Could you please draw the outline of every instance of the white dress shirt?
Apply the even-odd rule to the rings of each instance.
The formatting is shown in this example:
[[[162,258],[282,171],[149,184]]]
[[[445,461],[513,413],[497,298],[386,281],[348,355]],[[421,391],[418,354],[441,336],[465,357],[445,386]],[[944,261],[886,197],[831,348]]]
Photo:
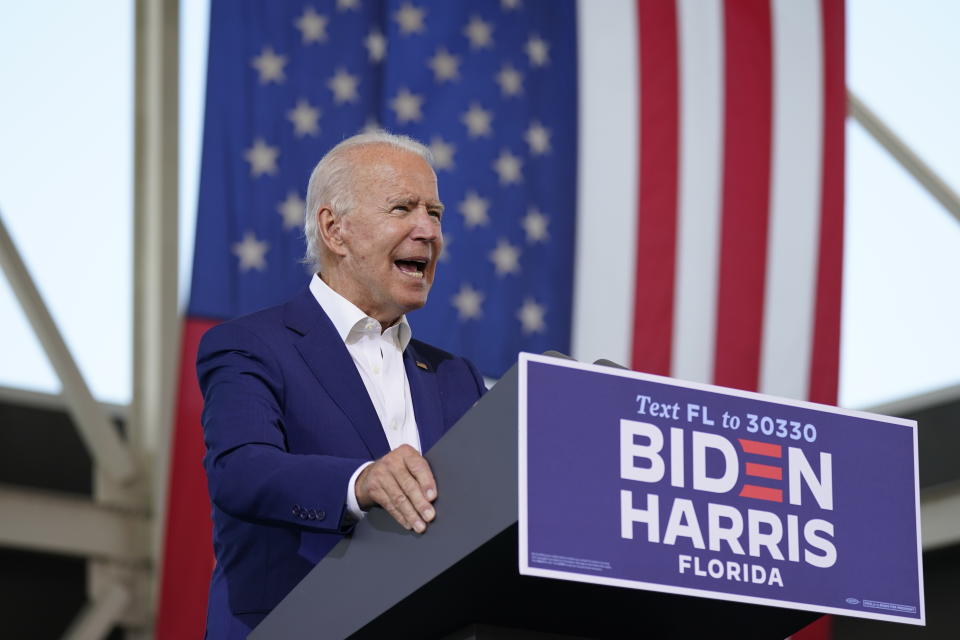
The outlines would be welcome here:
[[[343,341],[355,364],[378,416],[391,450],[406,443],[421,453],[421,445],[413,408],[411,394],[402,355],[412,336],[411,328],[405,316],[383,332],[378,320],[368,316],[351,302],[330,288],[319,276],[315,274],[310,283],[310,290],[329,318]],[[346,505],[351,516],[359,520],[364,513],[357,503],[355,485],[359,473],[372,462],[367,462],[355,471],[348,484]]]

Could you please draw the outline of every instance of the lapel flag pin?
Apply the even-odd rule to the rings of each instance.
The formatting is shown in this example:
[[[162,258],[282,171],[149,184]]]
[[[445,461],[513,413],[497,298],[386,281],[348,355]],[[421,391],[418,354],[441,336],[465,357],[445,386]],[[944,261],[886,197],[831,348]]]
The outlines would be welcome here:
[[[427,364],[423,362],[419,361],[416,361],[416,366],[424,370],[429,370],[429,368]]]

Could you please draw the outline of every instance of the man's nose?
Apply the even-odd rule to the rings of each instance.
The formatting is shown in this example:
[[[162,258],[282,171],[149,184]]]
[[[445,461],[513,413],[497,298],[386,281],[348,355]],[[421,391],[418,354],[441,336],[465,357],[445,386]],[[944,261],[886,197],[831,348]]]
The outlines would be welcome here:
[[[416,208],[414,219],[413,238],[416,240],[432,242],[442,238],[440,221],[438,217],[422,206]]]

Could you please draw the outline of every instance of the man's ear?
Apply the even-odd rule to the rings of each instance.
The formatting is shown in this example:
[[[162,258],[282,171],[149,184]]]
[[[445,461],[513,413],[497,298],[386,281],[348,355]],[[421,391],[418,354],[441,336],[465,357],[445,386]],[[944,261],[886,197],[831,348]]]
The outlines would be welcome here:
[[[318,218],[318,233],[324,245],[334,254],[342,256],[346,255],[346,251],[342,237],[342,230],[341,221],[339,217],[335,215],[329,207],[321,207],[316,214]]]

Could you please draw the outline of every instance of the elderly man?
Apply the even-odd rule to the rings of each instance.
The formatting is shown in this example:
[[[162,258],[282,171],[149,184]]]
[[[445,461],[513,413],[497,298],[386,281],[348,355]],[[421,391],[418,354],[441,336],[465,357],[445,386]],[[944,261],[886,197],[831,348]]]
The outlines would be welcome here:
[[[306,214],[307,259],[316,272],[308,286],[288,303],[219,325],[205,335],[198,353],[198,374],[204,397],[205,466],[213,509],[216,564],[211,586],[207,625],[207,638],[244,637],[372,507],[384,507],[404,528],[422,534],[434,518],[438,487],[422,454],[469,409],[485,390],[481,376],[471,363],[411,338],[411,330],[404,314],[425,305],[442,247],[441,221],[443,212],[427,148],[410,138],[377,132],[351,137],[335,147],[318,163],[309,180]]]

